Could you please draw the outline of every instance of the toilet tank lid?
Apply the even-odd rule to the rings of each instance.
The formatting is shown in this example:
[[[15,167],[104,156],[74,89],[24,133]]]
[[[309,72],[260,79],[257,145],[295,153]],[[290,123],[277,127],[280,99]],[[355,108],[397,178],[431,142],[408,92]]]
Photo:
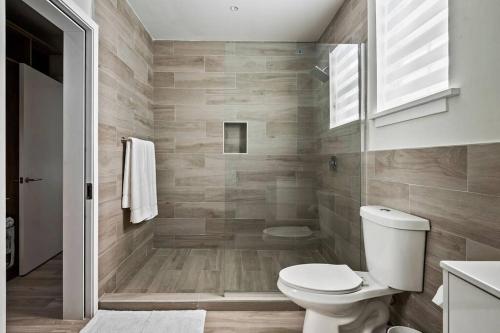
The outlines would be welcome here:
[[[430,225],[429,221],[423,218],[382,206],[363,206],[360,210],[360,214],[362,218],[386,227],[407,230],[430,230]]]

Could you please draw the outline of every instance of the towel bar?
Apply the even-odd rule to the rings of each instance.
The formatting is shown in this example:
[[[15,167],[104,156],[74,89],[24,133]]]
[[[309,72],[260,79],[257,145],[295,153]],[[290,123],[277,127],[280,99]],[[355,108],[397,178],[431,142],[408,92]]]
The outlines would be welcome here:
[[[132,139],[129,137],[121,137],[121,142],[124,143]]]

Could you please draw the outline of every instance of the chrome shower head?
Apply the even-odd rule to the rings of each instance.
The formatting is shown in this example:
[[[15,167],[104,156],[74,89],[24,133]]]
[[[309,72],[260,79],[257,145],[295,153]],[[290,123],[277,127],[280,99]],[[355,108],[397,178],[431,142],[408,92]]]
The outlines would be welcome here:
[[[315,66],[311,71],[311,75],[322,82],[327,82],[329,79],[329,75],[328,71],[329,67],[322,68],[318,66]]]

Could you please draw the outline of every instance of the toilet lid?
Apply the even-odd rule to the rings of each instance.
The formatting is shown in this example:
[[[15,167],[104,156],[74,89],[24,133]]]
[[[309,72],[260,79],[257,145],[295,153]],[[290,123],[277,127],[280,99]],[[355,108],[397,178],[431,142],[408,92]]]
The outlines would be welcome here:
[[[355,292],[361,288],[363,280],[346,265],[316,264],[306,264],[288,267],[280,271],[279,276],[282,282],[294,288],[307,290],[313,292],[335,294],[343,294]]]

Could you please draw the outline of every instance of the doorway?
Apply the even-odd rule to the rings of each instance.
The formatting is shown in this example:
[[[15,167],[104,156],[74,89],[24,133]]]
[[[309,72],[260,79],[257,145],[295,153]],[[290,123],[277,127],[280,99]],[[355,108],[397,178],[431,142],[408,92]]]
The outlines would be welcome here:
[[[0,233],[0,254],[5,251],[7,263],[0,264],[0,270],[6,269],[7,292],[6,305],[7,313],[27,318],[32,314],[39,318],[56,319],[81,319],[92,316],[97,307],[96,269],[95,250],[97,246],[95,222],[97,213],[97,105],[96,95],[97,49],[97,27],[89,17],[73,4],[60,0],[0,0],[0,21],[5,42],[0,61],[6,68],[5,86],[6,108],[0,107],[0,133],[5,139],[5,146],[0,146],[0,168],[6,167],[6,179],[0,179],[0,219],[7,218],[7,228]],[[1,305],[5,298],[5,285],[3,280],[0,289]],[[4,325],[6,312],[2,310],[0,325]],[[27,284],[32,292],[26,293]],[[2,123],[5,118],[5,131]]]
[[[6,138],[7,156],[6,163],[7,185],[7,235],[7,280],[20,276],[25,276],[50,259],[62,252],[62,184],[63,70],[62,62],[63,50],[63,32],[22,2],[7,0],[7,70],[6,74],[7,92],[6,117],[8,126]]]
[[[22,1],[7,0],[6,5],[6,90],[7,94],[6,113],[7,126],[6,137],[6,172],[7,186],[6,215],[7,219],[6,238],[7,317],[9,323],[24,317],[62,317],[62,281],[63,211],[62,207],[63,161],[63,32]]]

